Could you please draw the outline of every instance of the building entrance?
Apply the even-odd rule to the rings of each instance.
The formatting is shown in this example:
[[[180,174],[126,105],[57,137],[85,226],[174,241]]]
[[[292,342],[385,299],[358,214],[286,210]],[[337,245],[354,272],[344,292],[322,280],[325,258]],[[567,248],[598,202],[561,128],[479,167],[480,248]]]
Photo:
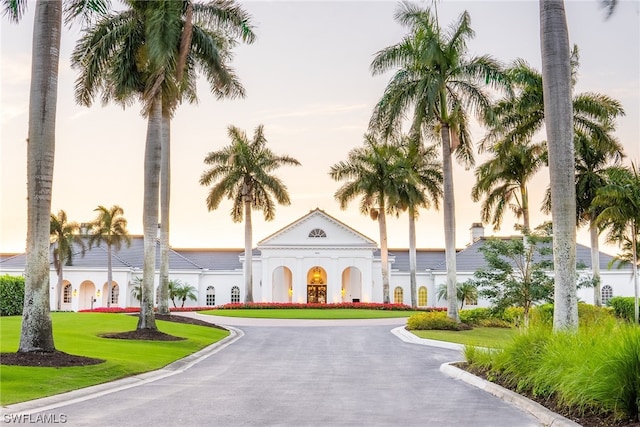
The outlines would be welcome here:
[[[323,304],[326,303],[326,296],[327,286],[320,284],[317,285],[313,284],[309,284],[307,288],[307,303],[319,303]]]

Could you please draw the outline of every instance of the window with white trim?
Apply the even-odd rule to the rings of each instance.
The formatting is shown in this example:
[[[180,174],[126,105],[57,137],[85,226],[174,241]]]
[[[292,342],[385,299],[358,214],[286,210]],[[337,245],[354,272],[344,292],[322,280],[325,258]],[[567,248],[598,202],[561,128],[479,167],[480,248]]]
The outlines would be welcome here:
[[[609,285],[604,285],[601,290],[601,295],[602,303],[603,305],[607,305],[609,301],[613,296],[613,290],[611,286]]]
[[[240,303],[240,290],[238,286],[233,286],[231,290],[231,303]]]
[[[215,306],[215,288],[212,286],[208,286],[206,290],[206,305],[209,306]]]

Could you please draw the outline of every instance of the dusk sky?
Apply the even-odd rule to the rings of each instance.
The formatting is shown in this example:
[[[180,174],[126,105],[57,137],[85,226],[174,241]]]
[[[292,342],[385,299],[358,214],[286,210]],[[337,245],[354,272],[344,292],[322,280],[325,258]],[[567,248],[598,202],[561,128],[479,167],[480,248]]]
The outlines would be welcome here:
[[[376,52],[399,41],[407,31],[392,19],[399,3],[390,1],[248,1],[240,3],[253,17],[257,41],[251,45],[238,47],[232,63],[247,92],[246,99],[218,101],[210,94],[204,79],[199,86],[199,104],[179,106],[172,124],[172,162],[171,245],[178,248],[242,248],[244,225],[230,221],[231,202],[225,201],[217,211],[208,213],[205,202],[208,189],[199,185],[205,155],[230,143],[225,129],[232,124],[250,133],[261,123],[270,146],[276,153],[292,155],[302,163],[302,167],[284,167],[277,172],[289,189],[292,205],[277,207],[275,221],[265,223],[260,212],[253,212],[254,244],[317,207],[378,242],[378,224],[359,213],[357,200],[342,212],[333,195],[341,184],[328,176],[329,168],[362,142],[373,107],[381,95],[391,74],[372,77],[369,67]],[[78,25],[63,30],[58,97],[56,149],[52,211],[65,210],[71,221],[84,222],[94,219],[96,206],[122,205],[132,234],[142,234],[143,164],[146,121],[140,114],[139,104],[124,109],[115,105],[84,107],[74,103],[73,86],[79,72],[70,68],[69,57],[81,30]],[[576,92],[600,92],[620,100],[627,115],[618,121],[616,134],[626,149],[626,163],[640,160],[640,1],[623,1],[608,21],[597,0],[566,2],[571,43],[580,48],[580,69]],[[28,3],[28,13],[19,25],[9,23],[4,16],[1,21],[0,98],[1,123],[0,176],[0,252],[24,252],[26,237],[26,148],[32,29],[35,2]],[[437,3],[440,22],[446,27],[467,9],[476,35],[469,45],[469,55],[489,54],[506,63],[521,57],[540,70],[539,14],[537,1],[443,1]],[[455,166],[457,246],[462,248],[469,240],[469,225],[480,220],[480,203],[471,203],[470,190],[474,182],[473,172]],[[444,244],[442,211],[422,211],[417,228],[418,248],[442,248]],[[548,182],[548,169],[542,169],[530,185],[533,226],[550,219],[538,211]],[[407,218],[389,219],[389,247],[408,247]],[[502,228],[495,234],[515,234],[513,213],[507,212]],[[474,141],[480,141],[485,131],[476,124],[473,128]],[[588,245],[588,232],[579,230],[578,241]],[[493,234],[491,225],[486,225],[486,234]],[[615,254],[615,246],[604,250]]]

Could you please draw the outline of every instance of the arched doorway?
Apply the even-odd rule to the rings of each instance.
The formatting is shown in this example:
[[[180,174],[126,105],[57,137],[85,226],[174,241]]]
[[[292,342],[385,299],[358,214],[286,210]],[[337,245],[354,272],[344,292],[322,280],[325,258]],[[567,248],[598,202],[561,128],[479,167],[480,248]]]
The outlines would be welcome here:
[[[111,295],[109,295],[109,289],[108,282],[104,283],[102,291],[102,306],[106,307],[109,303],[110,306],[118,306],[119,302],[119,296],[120,290],[119,286],[117,282],[112,280]],[[111,301],[108,301],[110,297]]]
[[[292,273],[290,269],[284,266],[275,268],[272,274],[272,302],[291,302],[293,290],[292,285]]]
[[[78,310],[88,309],[93,309],[95,305],[95,294],[96,290],[93,282],[88,280],[84,280],[80,285],[79,291]]]
[[[307,303],[319,303],[323,304],[326,303],[327,287],[327,275],[325,270],[319,266],[314,266],[307,272]]]
[[[361,302],[362,276],[361,271],[355,267],[347,267],[342,274],[342,284],[341,293],[343,302]]]

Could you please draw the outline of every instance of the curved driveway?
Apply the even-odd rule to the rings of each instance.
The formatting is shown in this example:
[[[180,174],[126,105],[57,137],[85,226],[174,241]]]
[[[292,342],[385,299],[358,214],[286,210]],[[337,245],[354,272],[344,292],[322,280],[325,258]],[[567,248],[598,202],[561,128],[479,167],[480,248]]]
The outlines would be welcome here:
[[[443,375],[438,369],[442,363],[459,359],[458,351],[405,343],[390,333],[391,328],[404,324],[405,319],[383,319],[364,321],[289,321],[250,319],[215,318],[216,323],[239,326],[245,335],[181,372],[101,395],[47,407],[43,414],[64,416],[67,426],[439,426],[535,426],[540,425],[532,416],[475,387]]]

